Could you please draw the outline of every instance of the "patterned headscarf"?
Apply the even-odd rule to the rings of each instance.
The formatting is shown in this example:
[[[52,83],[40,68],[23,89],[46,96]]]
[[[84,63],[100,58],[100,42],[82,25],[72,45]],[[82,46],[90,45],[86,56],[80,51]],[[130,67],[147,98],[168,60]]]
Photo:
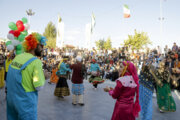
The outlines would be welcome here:
[[[70,58],[67,56],[63,56],[63,57],[60,62],[58,66],[58,70],[63,62],[68,60]]]
[[[96,63],[96,60],[94,59],[91,60],[93,61],[91,62]]]

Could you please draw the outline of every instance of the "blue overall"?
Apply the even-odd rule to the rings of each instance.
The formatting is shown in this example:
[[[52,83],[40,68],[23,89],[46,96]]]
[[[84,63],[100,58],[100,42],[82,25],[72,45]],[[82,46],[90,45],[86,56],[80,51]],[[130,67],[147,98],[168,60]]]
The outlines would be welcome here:
[[[33,61],[37,59],[38,58],[34,57],[29,60],[19,69],[13,69],[10,64],[9,69],[7,76],[7,113],[7,120],[37,120],[37,107],[38,97],[38,93],[37,91],[29,92],[25,92],[25,90],[22,85],[22,73],[21,71],[25,69],[27,65],[28,65]]]

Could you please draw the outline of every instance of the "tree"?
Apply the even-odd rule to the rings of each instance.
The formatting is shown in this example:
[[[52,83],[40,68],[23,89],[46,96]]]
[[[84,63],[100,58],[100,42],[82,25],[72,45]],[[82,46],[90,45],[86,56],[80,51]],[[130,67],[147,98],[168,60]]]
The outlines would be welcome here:
[[[124,40],[124,46],[126,47],[130,47],[133,51],[134,49],[138,50],[144,48],[142,47],[149,45],[147,44],[152,44],[152,43],[149,38],[147,34],[148,33],[143,32],[139,32],[139,34],[135,29],[135,35],[128,35],[128,39],[126,40]]]
[[[108,50],[112,48],[112,44],[110,36],[106,41],[104,45],[104,48]]]
[[[97,48],[100,49],[104,49],[104,45],[105,43],[104,39],[99,39],[101,40],[95,41],[95,43]]]
[[[54,48],[56,47],[56,29],[55,25],[51,22],[50,21],[47,25],[47,27],[46,27],[44,32],[43,35],[48,39],[47,43],[47,47]]]
[[[55,48],[56,48],[56,38],[48,38],[48,41],[45,43],[47,43],[46,47]]]

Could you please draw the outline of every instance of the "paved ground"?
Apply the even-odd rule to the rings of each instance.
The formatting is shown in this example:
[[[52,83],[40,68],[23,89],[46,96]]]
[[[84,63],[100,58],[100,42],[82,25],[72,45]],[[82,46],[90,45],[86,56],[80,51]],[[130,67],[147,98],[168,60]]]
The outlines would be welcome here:
[[[57,99],[53,94],[55,86],[54,84],[48,84],[47,82],[43,90],[39,92],[38,116],[38,120],[110,120],[113,111],[115,100],[112,99],[108,94],[103,91],[103,87],[108,86],[106,85],[114,87],[115,83],[110,81],[106,81],[106,82],[100,85],[99,85],[97,90],[94,90],[91,84],[89,84],[87,80],[84,81],[85,89],[85,106],[78,106],[80,105],[74,106],[72,104],[72,97],[70,96],[66,97],[62,100]],[[177,109],[177,111],[173,113],[159,113],[158,108],[157,110],[156,98],[153,98],[154,106],[153,105],[154,110],[153,115],[153,120],[180,120],[180,101],[174,93],[173,95],[176,103]],[[0,120],[6,120],[6,107],[5,105],[6,103],[4,99],[5,98],[4,91],[2,88],[0,91]],[[71,83],[68,79],[69,86],[71,89]]]

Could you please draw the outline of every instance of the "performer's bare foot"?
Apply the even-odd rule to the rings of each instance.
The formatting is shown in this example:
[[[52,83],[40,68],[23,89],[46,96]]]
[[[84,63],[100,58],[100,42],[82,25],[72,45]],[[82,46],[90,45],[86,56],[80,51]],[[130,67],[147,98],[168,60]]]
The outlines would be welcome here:
[[[164,111],[160,109],[160,111],[159,109],[160,113],[164,113]]]

